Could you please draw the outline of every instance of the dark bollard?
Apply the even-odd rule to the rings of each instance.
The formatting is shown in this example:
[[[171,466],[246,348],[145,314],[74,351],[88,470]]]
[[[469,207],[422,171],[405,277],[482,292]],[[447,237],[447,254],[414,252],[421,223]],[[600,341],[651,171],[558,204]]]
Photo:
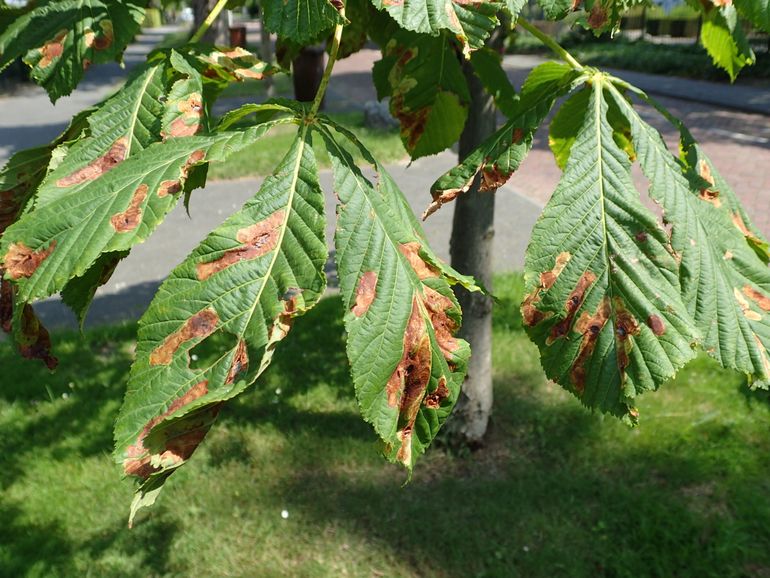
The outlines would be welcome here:
[[[304,47],[298,56],[292,62],[295,97],[298,101],[305,102],[309,102],[313,101],[321,82],[324,71],[325,49],[323,45]],[[320,106],[323,108],[323,101]]]

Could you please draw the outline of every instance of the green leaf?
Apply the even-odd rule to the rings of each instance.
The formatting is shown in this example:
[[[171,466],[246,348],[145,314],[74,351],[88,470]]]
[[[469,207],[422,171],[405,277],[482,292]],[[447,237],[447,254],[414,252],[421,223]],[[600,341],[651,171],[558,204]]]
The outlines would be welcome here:
[[[41,195],[35,210],[27,214],[7,230],[0,246],[8,276],[16,281],[19,287],[19,298],[25,302],[50,295],[62,289],[68,281],[85,273],[101,254],[128,250],[135,244],[146,239],[177,201],[191,168],[202,163],[223,161],[230,154],[251,144],[276,124],[293,121],[283,117],[251,128],[210,135],[171,139],[164,143],[156,143],[130,157],[96,179],[51,180],[50,185],[61,189],[46,199]]]
[[[735,0],[734,5],[741,16],[748,19],[755,26],[766,33],[770,33],[770,0]]]
[[[333,166],[335,191],[339,199],[337,226],[335,236],[336,257],[348,335],[347,350],[359,405],[363,416],[385,443],[387,457],[411,469],[419,455],[423,453],[454,406],[465,374],[469,350],[467,343],[453,336],[461,322],[460,311],[449,284],[455,280],[445,274],[425,242],[424,237],[401,192],[384,169],[375,163],[378,178],[376,186],[362,174],[350,155],[323,124],[319,129],[325,141]]]
[[[542,9],[547,19],[552,20],[559,20],[565,17],[569,12],[573,4],[573,0],[538,0],[538,3]]]
[[[701,32],[701,41],[711,57],[715,65],[725,70],[733,82],[742,68],[755,62],[755,56],[738,21],[737,12],[733,5],[705,8]]]
[[[154,499],[161,484],[173,471],[187,461],[211,425],[224,401],[231,399],[256,380],[268,366],[277,343],[288,333],[294,318],[309,310],[325,292],[324,266],[326,259],[324,200],[307,129],[305,125],[273,176],[268,177],[254,198],[211,233],[187,259],[175,269],[163,284],[140,322],[136,359],[131,371],[127,394],[115,427],[116,457],[126,472],[142,481],[132,511]]]
[[[559,109],[549,126],[549,144],[559,168],[564,170],[570,155],[571,148],[584,123],[585,117],[592,94],[592,88],[587,87],[571,96]]]
[[[326,0],[268,0],[261,5],[265,11],[265,22],[268,29],[281,37],[299,44],[305,44],[315,40],[324,32],[339,24],[344,24],[345,20],[332,3]]]
[[[638,414],[633,401],[644,390],[654,390],[694,356],[692,345],[699,337],[680,295],[677,263],[669,251],[667,235],[651,212],[641,204],[631,178],[629,157],[613,140],[613,130],[606,116],[608,107],[603,92],[605,77],[598,75],[593,79],[591,96],[583,124],[572,147],[564,175],[535,226],[526,255],[525,278],[528,294],[521,307],[528,334],[538,346],[546,374],[579,397],[583,404],[635,421]]]
[[[120,58],[125,48],[138,31],[144,16],[144,0],[49,0],[36,3],[33,8],[18,17],[0,33],[0,71],[22,55],[25,62],[31,66],[33,79],[46,89],[52,101],[71,93],[82,77],[85,69],[90,65],[108,62]]]
[[[480,190],[485,191],[497,189],[505,183],[519,166],[531,148],[534,133],[549,112],[557,98],[570,90],[581,78],[579,74],[568,66],[549,61],[533,69],[522,87],[521,93],[511,108],[510,119],[506,124],[474,150],[458,165],[440,177],[431,188],[433,200],[422,217],[427,218],[444,204],[452,201],[469,189],[477,175],[481,175]]]
[[[384,10],[404,29],[414,32],[436,36],[445,29],[453,33],[463,45],[463,52],[468,53],[471,49],[480,48],[493,29],[499,24],[496,14],[504,5],[496,2],[484,2],[472,3],[449,0],[419,0],[407,2],[394,2],[386,0],[372,0],[373,5],[380,10]]]
[[[53,145],[45,145],[39,147],[23,150],[14,154],[0,172],[0,236],[14,222],[45,176],[51,157]]]
[[[459,139],[467,116],[467,108],[470,96],[458,57],[447,36],[432,37],[401,31],[394,36],[383,50],[383,58],[374,65],[373,75],[379,98],[390,97],[390,110],[401,124],[401,137],[405,147],[413,159],[441,152]]]
[[[515,102],[517,98],[516,92],[502,66],[502,55],[489,48],[483,48],[472,52],[471,58],[474,74],[479,78],[484,88],[494,99],[495,103],[502,113],[509,117],[515,115]]]
[[[666,221],[672,224],[671,244],[680,262],[680,276],[683,299],[702,334],[704,349],[723,365],[747,373],[760,385],[768,385],[770,378],[770,366],[768,350],[770,346],[770,271],[754,250],[751,233],[743,219],[742,210],[711,164],[698,150],[691,153],[692,168],[683,166],[668,150],[659,133],[645,122],[619,93],[613,92],[614,99],[630,122],[634,144],[642,170],[650,182],[649,194],[664,209]]]

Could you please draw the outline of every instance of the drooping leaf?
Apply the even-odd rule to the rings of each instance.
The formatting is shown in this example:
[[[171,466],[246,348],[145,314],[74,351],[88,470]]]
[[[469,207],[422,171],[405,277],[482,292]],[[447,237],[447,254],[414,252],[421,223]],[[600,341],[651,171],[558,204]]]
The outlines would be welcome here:
[[[475,75],[480,79],[484,88],[493,98],[499,110],[509,118],[515,114],[515,103],[517,96],[515,91],[502,66],[502,56],[494,50],[487,48],[483,48],[472,52],[471,61]]]
[[[702,8],[704,12],[700,38],[702,43],[712,58],[715,65],[725,70],[733,82],[742,68],[755,62],[755,57],[741,26],[735,7],[731,5],[713,6],[707,3],[708,7]]]
[[[575,0],[538,0],[538,3],[542,9],[547,19],[552,20],[559,20],[565,17],[569,12],[574,4],[576,4]]]
[[[407,216],[408,207],[401,192],[384,169],[375,163],[378,176],[377,186],[365,177],[325,124],[320,130],[333,163],[335,191],[339,199],[337,226],[335,236],[336,257],[348,334],[347,350],[359,405],[365,421],[369,421],[386,445],[386,456],[410,469],[431,442],[455,403],[464,377],[469,351],[467,343],[453,336],[461,323],[460,309],[448,284],[455,281],[446,274],[428,247],[413,215]]]
[[[267,368],[277,343],[287,334],[294,318],[311,308],[322,295],[326,284],[323,269],[326,257],[324,202],[307,128],[303,126],[299,135],[273,176],[267,178],[255,197],[210,234],[188,258],[174,270],[162,286],[140,322],[137,356],[131,371],[127,395],[115,426],[116,456],[126,474],[137,477],[141,483],[131,513],[153,501],[167,476],[189,459],[215,419],[223,402],[239,394]]]
[[[694,356],[693,345],[699,335],[681,298],[677,263],[670,252],[667,235],[651,212],[642,205],[630,175],[630,160],[613,140],[613,130],[606,116],[608,108],[603,91],[605,78],[597,74],[593,80],[590,100],[560,183],[534,227],[525,262],[525,279],[528,293],[521,307],[527,332],[540,349],[541,360],[547,375],[578,396],[585,405],[635,421],[638,413],[634,406],[634,398],[645,390],[654,390]]]
[[[467,108],[470,96],[458,57],[449,39],[444,35],[434,37],[401,31],[394,36],[383,49],[383,58],[374,65],[373,75],[379,98],[390,97],[390,112],[400,121],[402,142],[413,159],[437,153],[452,145],[460,137],[467,115]]]
[[[504,5],[496,2],[482,2],[472,3],[453,0],[419,0],[404,2],[385,0],[372,0],[373,5],[380,10],[384,10],[405,30],[436,36],[444,30],[452,32],[463,44],[463,52],[467,53],[472,49],[480,48],[498,23],[496,14]]]
[[[137,32],[144,17],[145,0],[44,0],[34,4],[33,8],[21,14],[0,31],[0,71],[22,55],[25,62],[31,66],[33,79],[46,89],[52,101],[71,93],[82,77],[85,69],[92,64],[104,63],[120,58],[125,48]]]
[[[261,5],[265,11],[265,24],[270,31],[278,34],[278,36],[299,44],[306,44],[311,41],[317,40],[322,33],[345,21],[333,2],[326,0],[268,0]]]
[[[770,33],[770,0],[735,0],[734,4],[741,16],[746,18],[755,26],[766,33]]]
[[[65,285],[61,292],[62,301],[75,313],[79,326],[83,328],[87,314],[89,310],[97,289],[108,282],[120,261],[128,255],[129,251],[117,251],[119,252],[104,253],[89,267],[83,275],[72,279]]]
[[[671,243],[680,261],[680,276],[683,299],[702,334],[704,349],[723,365],[747,373],[759,385],[768,386],[770,379],[770,271],[755,251],[756,239],[743,220],[743,212],[722,179],[708,160],[696,150],[690,159],[695,164],[688,170],[670,153],[658,132],[643,121],[626,100],[617,92],[613,92],[613,97],[630,122],[634,144],[642,170],[650,181],[649,195],[662,206],[667,221],[672,224]]]
[[[281,118],[254,127],[204,136],[171,139],[164,143],[156,143],[130,157],[93,180],[74,179],[67,176],[49,182],[60,190],[9,228],[3,237],[0,250],[8,276],[19,285],[19,299],[26,302],[50,295],[62,289],[68,281],[85,273],[101,254],[128,250],[135,244],[145,240],[176,202],[192,167],[201,163],[222,161],[230,154],[252,143],[276,124],[294,120]]]
[[[510,120],[501,128],[467,156],[461,163],[440,177],[431,188],[433,200],[424,213],[423,218],[427,217],[446,203],[452,201],[470,188],[477,175],[481,174],[480,190],[485,191],[497,189],[507,181],[523,160],[531,147],[534,133],[550,110],[557,98],[570,90],[580,79],[580,74],[565,65],[549,62],[538,66],[530,74],[522,87],[519,97],[514,103],[510,112]]]

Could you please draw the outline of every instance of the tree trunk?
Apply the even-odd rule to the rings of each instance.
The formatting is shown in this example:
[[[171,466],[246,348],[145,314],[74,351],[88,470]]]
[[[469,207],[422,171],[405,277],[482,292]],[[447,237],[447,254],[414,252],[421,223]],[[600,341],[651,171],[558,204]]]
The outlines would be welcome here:
[[[491,357],[492,343],[492,299],[477,292],[472,293],[458,286],[456,294],[463,311],[463,323],[459,335],[470,343],[472,352],[467,375],[456,407],[447,425],[452,443],[474,446],[481,444],[492,411],[493,393]],[[472,275],[491,292],[492,278],[492,251],[494,231],[494,192],[478,192],[478,177],[470,190],[456,198],[450,248],[452,267],[463,273]],[[464,71],[471,97],[468,119],[459,143],[459,157],[461,161],[496,129],[496,108],[492,99],[484,90],[468,62],[464,62]]]

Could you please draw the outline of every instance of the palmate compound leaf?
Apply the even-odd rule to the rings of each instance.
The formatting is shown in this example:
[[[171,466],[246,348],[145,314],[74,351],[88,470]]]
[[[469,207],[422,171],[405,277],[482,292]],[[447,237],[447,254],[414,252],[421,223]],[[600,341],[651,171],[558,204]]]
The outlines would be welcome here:
[[[268,0],[261,5],[265,11],[265,24],[270,31],[275,33],[280,37],[298,44],[306,44],[319,38],[322,33],[346,21],[337,8],[343,4],[340,0]]]
[[[469,279],[461,278],[438,260],[428,247],[418,223],[392,178],[363,150],[364,155],[377,171],[377,184],[366,178],[326,124],[319,127],[332,161],[335,191],[339,200],[335,240],[337,265],[345,312],[345,324],[348,334],[347,349],[360,410],[386,445],[386,456],[411,470],[417,458],[425,451],[455,404],[464,378],[469,351],[467,343],[453,336],[461,324],[461,312],[449,285],[458,281],[473,288]]]
[[[693,344],[700,336],[681,298],[677,264],[668,245],[668,238],[653,214],[642,205],[632,180],[628,155],[613,141],[613,127],[609,124],[604,86],[608,83],[602,75],[595,75],[583,115],[584,121],[575,141],[563,177],[534,228],[525,259],[525,279],[528,293],[521,307],[528,334],[538,345],[546,374],[579,397],[585,405],[635,421],[638,414],[633,399],[645,390],[655,389],[694,356]]]
[[[469,190],[477,175],[481,174],[480,191],[495,190],[505,183],[525,158],[531,147],[534,133],[551,109],[556,99],[566,93],[581,80],[581,75],[565,64],[546,62],[536,67],[527,78],[517,99],[512,102],[508,114],[510,120],[472,152],[458,165],[440,177],[430,188],[433,199],[422,217],[427,218],[444,204],[450,202]]]
[[[683,298],[703,337],[702,345],[707,352],[724,366],[738,370],[749,375],[755,385],[766,387],[770,384],[770,270],[758,254],[757,247],[767,243],[754,232],[734,194],[699,148],[691,140],[688,144],[692,166],[687,170],[669,151],[658,132],[643,121],[620,92],[613,88],[610,94],[630,123],[634,145],[642,169],[650,183],[649,194],[662,207],[666,221],[672,225],[671,244],[680,262],[680,279]]]
[[[274,174],[266,179],[256,196],[212,232],[162,285],[140,322],[136,360],[132,368],[124,404],[115,426],[116,457],[126,474],[137,477],[142,482],[132,508],[131,518],[138,508],[153,502],[166,478],[189,458],[211,426],[223,402],[239,394],[268,367],[275,346],[289,331],[293,319],[314,306],[325,290],[324,264],[326,257],[324,202],[307,126],[303,125],[291,148]],[[196,367],[192,351],[208,345],[216,354],[203,358]]]
[[[125,251],[145,240],[175,204],[192,167],[202,163],[223,161],[230,154],[251,144],[278,123],[295,122],[293,116],[273,119],[249,128],[215,133],[210,135],[171,139],[163,143],[155,143],[118,164],[97,179],[87,180],[65,178],[52,184],[62,190],[37,206],[7,230],[0,243],[0,249],[7,277],[17,282],[19,301],[26,302],[48,296],[62,289],[72,279],[83,275],[102,254]]]
[[[31,66],[33,79],[47,91],[52,101],[71,93],[79,82],[88,66],[111,61],[120,58],[125,48],[137,32],[144,17],[145,0],[45,0],[35,3],[30,10],[24,11],[0,32],[0,71],[22,55],[25,62]]]
[[[495,2],[469,2],[462,0],[412,0],[408,1],[392,0],[372,0],[372,4],[379,10],[384,10],[399,24],[400,28],[417,33],[435,36],[446,30],[452,33],[461,43],[463,53],[468,55],[471,50],[481,48],[489,35],[499,23],[495,14],[504,7],[513,12],[521,9],[516,0],[509,0],[507,4]]]
[[[383,48],[383,58],[374,64],[373,76],[379,99],[389,97],[390,111],[400,123],[402,142],[413,159],[438,153],[455,143],[461,134],[467,115],[467,109],[470,98],[466,81],[453,44],[445,34],[435,37],[398,30]]]

